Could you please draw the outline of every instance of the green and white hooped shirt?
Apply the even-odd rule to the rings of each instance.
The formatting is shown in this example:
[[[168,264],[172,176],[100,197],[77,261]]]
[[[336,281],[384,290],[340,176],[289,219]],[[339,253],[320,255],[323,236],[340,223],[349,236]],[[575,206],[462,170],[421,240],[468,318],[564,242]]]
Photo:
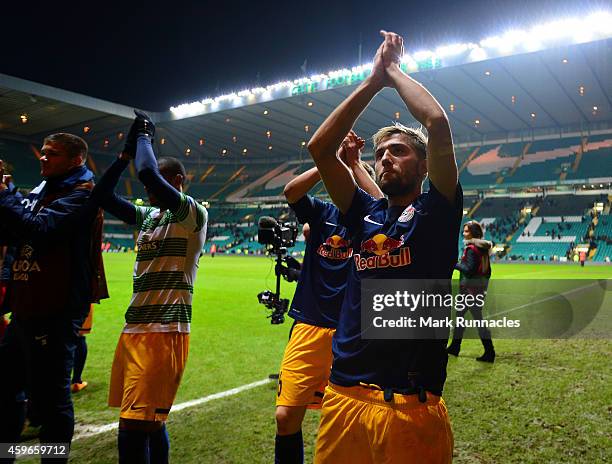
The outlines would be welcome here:
[[[189,333],[192,311],[192,297],[199,259],[206,236],[208,215],[207,210],[192,198],[182,193],[180,207],[174,212],[151,207],[136,207],[137,226],[139,230],[137,244],[138,250],[134,270],[132,299],[125,315],[126,323],[123,333],[174,332]]]

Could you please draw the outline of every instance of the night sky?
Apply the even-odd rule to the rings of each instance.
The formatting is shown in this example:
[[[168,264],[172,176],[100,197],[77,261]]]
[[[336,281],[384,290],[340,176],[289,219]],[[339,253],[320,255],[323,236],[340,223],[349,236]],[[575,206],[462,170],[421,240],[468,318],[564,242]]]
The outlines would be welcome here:
[[[0,13],[0,72],[115,102],[156,111],[164,111],[173,105],[302,76],[301,66],[307,59],[307,75],[357,65],[360,36],[364,62],[370,61],[379,43],[378,30],[382,28],[403,34],[407,51],[414,51],[456,41],[478,40],[509,28],[529,25],[563,16],[580,15],[595,9],[610,8],[610,1],[471,0],[467,1],[424,0],[420,2],[379,0],[344,2],[291,2],[237,1],[147,2],[138,0],[121,3],[108,1],[59,2],[5,2]]]

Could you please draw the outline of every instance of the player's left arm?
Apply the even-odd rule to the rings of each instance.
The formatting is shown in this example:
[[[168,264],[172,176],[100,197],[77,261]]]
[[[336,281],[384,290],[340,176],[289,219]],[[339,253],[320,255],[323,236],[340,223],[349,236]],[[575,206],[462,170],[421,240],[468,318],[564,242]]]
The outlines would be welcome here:
[[[150,137],[146,135],[140,135],[137,140],[137,144],[135,160],[135,165],[138,177],[148,190],[154,194],[158,201],[161,209],[167,209],[173,212],[173,213],[181,207],[181,196],[180,192],[164,179],[160,173],[156,159],[154,154]]]
[[[448,118],[443,108],[425,87],[403,72],[400,67],[400,61],[403,54],[403,40],[401,36],[390,32],[380,31],[385,39],[383,51],[383,59],[388,77],[410,112],[428,131],[427,159],[428,175],[435,188],[452,204],[455,202],[458,179],[458,172]]]
[[[161,209],[167,209],[173,213],[180,224],[191,232],[205,233],[208,219],[208,214],[206,209],[192,198],[180,192],[163,178],[159,171],[158,165],[153,151],[150,137],[146,135],[140,135],[137,140],[135,164],[139,179],[146,186],[148,190],[154,194],[158,201]]]

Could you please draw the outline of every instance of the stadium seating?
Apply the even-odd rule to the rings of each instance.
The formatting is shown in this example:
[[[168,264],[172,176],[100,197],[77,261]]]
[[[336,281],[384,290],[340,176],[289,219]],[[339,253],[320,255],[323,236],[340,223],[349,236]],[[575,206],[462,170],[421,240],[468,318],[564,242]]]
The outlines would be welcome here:
[[[612,170],[612,148],[608,147],[591,150],[583,154],[582,159],[576,172],[570,172],[567,177],[570,179],[594,179],[611,176]]]
[[[475,212],[475,217],[481,218],[488,217],[503,217],[512,215],[527,205],[532,205],[535,200],[531,198],[504,198],[506,197],[497,198],[493,197],[484,199],[481,204]]]
[[[558,243],[517,243],[513,244],[507,254],[508,258],[528,260],[541,260],[548,261],[555,257],[565,257],[570,248],[568,243],[556,242]]]
[[[536,236],[550,236],[554,234],[559,234],[563,236],[576,236],[579,241],[586,233],[590,222],[590,218],[587,222],[586,218],[582,218],[582,222],[563,222],[557,221],[543,222],[533,235]]]
[[[522,155],[527,144],[526,142],[514,142],[512,143],[507,143],[502,145],[498,153],[500,157],[518,157]]]
[[[110,243],[111,247],[109,251],[115,251],[123,249],[126,250],[133,250],[135,247],[135,230],[133,226],[127,225],[109,213],[105,213],[104,222],[103,239],[103,243]]]
[[[464,186],[476,187],[478,186],[485,187],[496,184],[501,171],[508,168],[507,161],[503,158],[498,156],[500,145],[486,145],[479,148],[477,155],[472,159],[465,169],[460,172],[460,180]]]
[[[605,262],[609,263],[612,258],[612,242],[608,243],[604,242],[598,242],[596,252],[593,258],[593,261],[598,262]]]
[[[565,195],[550,195],[543,199],[537,215],[544,216],[555,216],[580,215],[584,215],[586,210],[592,208],[595,201],[602,201],[606,200],[605,196],[599,195],[578,195],[569,194]]]
[[[264,215],[289,220],[291,215],[284,203],[282,191],[287,182],[313,166],[311,160],[268,163],[249,163],[247,159],[232,163],[182,158],[189,176],[185,191],[199,201],[209,201],[209,229],[205,252],[214,242],[221,253],[260,253],[263,248],[256,240],[258,218]],[[506,246],[509,251],[506,258],[524,259],[563,257],[571,248],[572,242],[549,240],[553,236],[574,237],[577,243],[592,243],[592,260],[604,261],[607,255],[612,258],[612,221],[608,215],[602,215],[594,231],[590,232],[593,204],[598,201],[608,204],[607,195],[592,194],[582,195],[569,193],[560,195],[550,194],[544,197],[489,197],[481,200],[477,195],[465,195],[464,210],[472,214],[463,218],[462,224],[473,217],[485,225],[485,238]],[[574,179],[581,184],[588,179],[598,179],[612,172],[612,133],[593,136],[456,147],[456,153],[462,185],[466,191],[485,188],[528,187],[543,182],[570,182]],[[37,148],[26,143],[0,139],[0,158],[5,160],[19,187],[27,190],[40,182],[39,165],[36,155]],[[105,241],[111,242],[114,248],[132,249],[134,245],[132,230],[110,217],[105,227]],[[143,187],[136,177],[135,168],[131,166],[123,173],[116,191],[129,199],[147,198]],[[88,165],[99,178],[115,159],[114,154],[98,151],[90,153]],[[520,239],[533,216],[522,211],[525,206],[531,206],[536,218],[545,218],[533,232],[532,243]],[[299,255],[304,251],[304,241],[298,241],[292,252]],[[325,197],[325,187],[320,183],[312,193]],[[566,220],[571,216],[583,217],[579,222]],[[462,249],[461,235],[458,248]]]
[[[40,164],[35,154],[40,147],[34,147],[33,145],[7,140],[0,140],[0,159],[4,160],[6,172],[13,174],[15,185],[20,188],[25,188],[29,189],[37,185],[41,182],[40,171]]]
[[[560,138],[492,144],[456,148],[457,163],[460,168],[460,179],[465,188],[484,188],[511,185],[527,186],[538,182],[583,181],[600,178],[612,172],[612,134],[601,134],[596,136]],[[199,200],[223,200],[239,191],[238,199],[281,197],[284,184],[289,180],[314,165],[310,160],[270,163],[249,163],[247,158],[228,164],[226,160],[215,161],[181,158],[188,172],[189,181],[187,191]],[[20,187],[27,188],[37,183],[39,179],[39,168],[33,147],[26,143],[0,140],[0,155],[15,167],[16,177]],[[119,187],[119,193],[131,198],[143,197],[144,193],[132,169],[123,174]],[[98,176],[114,161],[114,154],[102,152],[91,152],[89,165]],[[586,151],[581,156],[577,155],[583,145]]]
[[[607,256],[612,261],[612,216],[608,214],[599,216],[594,232],[594,239],[597,247],[595,255],[593,257],[593,261],[604,262]]]
[[[593,213],[593,207],[596,201],[609,205],[607,195],[569,195],[551,195],[544,197],[515,198],[499,197],[484,198],[472,212],[472,216],[481,222],[485,228],[485,238],[499,244],[505,244],[507,253],[499,253],[503,259],[522,260],[538,260],[565,259],[576,244],[592,242],[591,233]],[[598,244],[603,246],[592,259],[604,261],[608,242],[612,244],[612,225],[608,225],[607,216],[603,216],[595,234]],[[532,210],[524,210],[528,205]],[[464,217],[463,224],[469,219]],[[596,237],[599,233],[603,237]]]

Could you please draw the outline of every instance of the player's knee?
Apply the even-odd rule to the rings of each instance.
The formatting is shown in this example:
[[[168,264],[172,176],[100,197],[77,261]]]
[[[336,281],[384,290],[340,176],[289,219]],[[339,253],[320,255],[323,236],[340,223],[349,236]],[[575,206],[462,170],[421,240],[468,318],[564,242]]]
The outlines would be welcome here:
[[[129,430],[140,431],[149,433],[157,431],[161,429],[164,423],[159,421],[151,421],[128,419],[120,418],[119,428],[123,430]]]
[[[276,415],[277,431],[279,435],[289,435],[297,432],[301,429],[301,425],[305,411],[301,408],[280,406],[276,408]]]

